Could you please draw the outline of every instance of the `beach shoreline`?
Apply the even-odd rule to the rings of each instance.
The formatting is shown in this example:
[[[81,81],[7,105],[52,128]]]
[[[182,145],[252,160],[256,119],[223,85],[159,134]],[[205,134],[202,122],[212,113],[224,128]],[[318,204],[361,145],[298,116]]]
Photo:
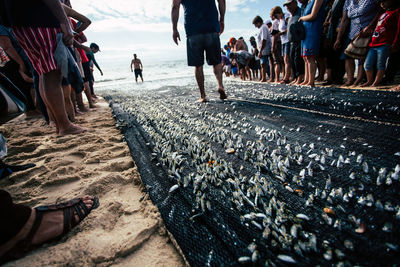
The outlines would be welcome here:
[[[101,99],[97,104],[97,108],[77,118],[77,123],[88,129],[87,133],[59,137],[54,133],[54,129],[46,125],[40,116],[27,118],[22,115],[1,126],[0,130],[7,140],[8,152],[5,162],[9,164],[21,164],[34,163],[37,167],[14,174],[0,182],[0,186],[12,195],[15,202],[33,207],[58,202],[85,195],[97,195],[100,200],[100,207],[94,211],[81,223],[58,241],[43,245],[17,261],[8,262],[5,266],[64,266],[72,264],[76,266],[185,266],[184,261],[170,239],[157,209],[151,202],[148,195],[143,189],[141,179],[124,138],[116,127],[108,103]]]

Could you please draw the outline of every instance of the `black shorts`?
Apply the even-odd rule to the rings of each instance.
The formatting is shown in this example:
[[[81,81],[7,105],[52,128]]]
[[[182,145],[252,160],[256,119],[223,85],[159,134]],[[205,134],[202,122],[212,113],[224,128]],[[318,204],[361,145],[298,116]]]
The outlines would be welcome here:
[[[92,72],[90,69],[90,62],[85,62],[87,63],[82,63],[83,70],[84,72],[84,76],[85,76],[83,80],[84,80],[85,84],[87,82],[93,81],[94,80]]]
[[[200,34],[188,37],[187,40],[187,50],[188,66],[202,66],[204,63],[204,52],[206,52],[206,56],[207,64],[214,66],[220,64],[222,59],[221,56],[221,48],[219,34],[217,33],[209,33],[205,34]]]
[[[137,80],[138,76],[143,77],[142,74],[142,70],[140,69],[135,69],[134,71],[135,77]]]

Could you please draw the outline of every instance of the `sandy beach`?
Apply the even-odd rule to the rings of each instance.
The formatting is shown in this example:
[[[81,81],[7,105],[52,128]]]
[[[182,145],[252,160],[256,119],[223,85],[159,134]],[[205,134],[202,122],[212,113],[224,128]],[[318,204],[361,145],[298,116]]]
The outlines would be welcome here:
[[[9,164],[19,164],[34,163],[37,167],[15,174],[0,182],[1,188],[10,192],[16,202],[32,206],[55,203],[88,194],[98,196],[100,200],[100,207],[94,211],[81,223],[59,241],[47,244],[33,251],[23,258],[6,264],[6,266],[155,266],[184,266],[184,261],[169,238],[157,209],[143,190],[141,180],[128,148],[120,132],[116,127],[110,109],[103,99],[97,103],[98,108],[76,118],[78,123],[89,130],[82,135],[57,137],[53,129],[46,125],[40,117],[28,118],[23,115],[0,127],[0,131],[6,138],[9,151],[5,161]]]

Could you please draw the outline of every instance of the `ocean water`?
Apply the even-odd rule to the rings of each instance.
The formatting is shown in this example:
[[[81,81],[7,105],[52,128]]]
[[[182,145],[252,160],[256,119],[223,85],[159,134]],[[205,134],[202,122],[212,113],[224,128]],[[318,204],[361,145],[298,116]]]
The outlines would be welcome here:
[[[139,76],[137,84],[135,81],[134,73],[130,71],[130,61],[117,60],[113,61],[98,61],[103,71],[104,75],[100,76],[99,71],[95,70],[94,74],[96,82],[94,86],[100,90],[104,89],[131,90],[156,90],[161,89],[167,86],[195,86],[194,68],[187,66],[186,60],[175,60],[146,63],[145,59],[141,59],[143,63],[143,72],[144,84],[141,81]],[[212,67],[205,65],[204,68],[204,72],[206,79],[213,74]]]

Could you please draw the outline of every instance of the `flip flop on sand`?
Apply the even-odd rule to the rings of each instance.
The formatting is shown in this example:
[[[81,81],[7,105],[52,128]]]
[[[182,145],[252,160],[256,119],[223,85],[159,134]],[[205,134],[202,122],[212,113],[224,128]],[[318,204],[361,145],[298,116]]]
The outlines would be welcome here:
[[[0,162],[0,180],[10,175],[15,172],[21,171],[37,166],[34,164],[16,165],[13,166],[11,165],[6,164],[1,161]]]
[[[34,208],[35,214],[31,229],[27,235],[16,243],[16,245],[14,246],[3,255],[1,257],[0,264],[10,260],[21,258],[23,256],[29,251],[34,249],[43,243],[60,239],[63,236],[82,221],[94,209],[99,208],[99,199],[96,197],[86,197],[86,199],[82,198],[76,198],[62,203],[51,205],[41,206]],[[43,221],[44,216],[49,216],[53,213],[61,211],[63,214],[63,223],[62,221],[63,228],[61,234],[40,239],[41,241],[33,243],[34,239],[38,239],[35,234],[40,235],[39,230],[42,222],[47,223]],[[92,200],[92,205],[86,206],[89,205],[83,201]]]

